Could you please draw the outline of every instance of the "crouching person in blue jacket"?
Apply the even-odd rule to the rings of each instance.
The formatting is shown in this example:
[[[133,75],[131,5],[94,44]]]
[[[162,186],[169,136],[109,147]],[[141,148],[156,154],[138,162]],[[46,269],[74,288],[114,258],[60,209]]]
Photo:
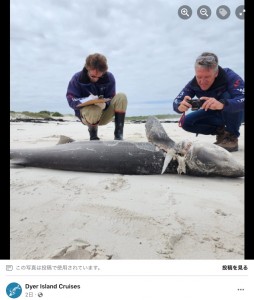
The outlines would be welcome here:
[[[183,113],[180,121],[180,125],[186,131],[198,134],[212,135],[216,135],[216,140],[215,144],[222,147],[230,152],[238,151],[238,138],[240,134],[239,130],[244,116],[244,82],[242,78],[232,70],[228,68],[222,68],[218,63],[218,58],[214,53],[204,52],[195,60],[195,77],[188,83],[174,100],[173,105],[173,109],[178,113]],[[184,113],[190,109],[193,111],[187,114]]]
[[[108,72],[107,60],[105,56],[96,52],[95,54],[90,54],[86,59],[84,68],[80,71],[73,75],[68,85],[66,96],[69,106],[75,111],[75,115],[80,119],[83,124],[87,125],[90,136],[90,140],[99,140],[98,133],[98,126],[107,124],[114,119],[115,123],[114,138],[116,140],[123,140],[123,133],[124,123],[127,106],[127,98],[125,94],[121,93],[116,93],[115,79],[112,73]]]

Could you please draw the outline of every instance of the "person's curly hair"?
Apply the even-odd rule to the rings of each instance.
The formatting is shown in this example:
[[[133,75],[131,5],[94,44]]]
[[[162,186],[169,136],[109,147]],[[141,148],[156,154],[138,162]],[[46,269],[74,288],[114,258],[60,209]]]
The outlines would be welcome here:
[[[101,72],[104,73],[108,70],[107,60],[105,56],[101,54],[97,53],[93,53],[95,54],[91,54],[86,58],[85,67],[88,70],[96,70]]]

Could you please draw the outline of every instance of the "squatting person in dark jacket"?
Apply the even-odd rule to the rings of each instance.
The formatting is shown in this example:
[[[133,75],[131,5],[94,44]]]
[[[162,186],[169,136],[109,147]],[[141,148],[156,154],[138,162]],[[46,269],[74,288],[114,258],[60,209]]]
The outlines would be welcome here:
[[[212,135],[216,135],[216,140],[215,144],[222,147],[230,152],[238,151],[238,138],[240,135],[239,129],[244,117],[244,82],[242,78],[232,70],[228,68],[223,68],[218,65],[218,58],[214,53],[204,52],[196,59],[195,66],[195,76],[184,88],[175,99],[173,103],[173,109],[178,113],[183,113],[182,117],[180,121],[181,125],[184,130],[198,134]],[[200,100],[201,108],[193,110],[192,103],[194,95]],[[192,112],[185,115],[185,112],[192,107]]]
[[[121,93],[116,93],[115,79],[112,73],[108,72],[107,60],[105,56],[96,52],[95,54],[91,54],[87,57],[83,70],[74,74],[69,83],[66,95],[69,105],[75,111],[75,115],[80,119],[83,124],[87,125],[90,136],[90,140],[99,140],[97,134],[99,125],[105,125],[112,121],[113,117],[115,118],[114,140],[123,140],[123,130],[126,110],[127,108],[127,98],[125,94]],[[93,100],[102,98],[106,101],[103,103],[97,103],[86,106],[80,105],[90,100]]]

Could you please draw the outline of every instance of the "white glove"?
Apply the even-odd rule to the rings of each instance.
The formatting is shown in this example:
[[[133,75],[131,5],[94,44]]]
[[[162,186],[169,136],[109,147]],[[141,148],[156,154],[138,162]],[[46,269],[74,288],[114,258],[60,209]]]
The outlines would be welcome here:
[[[93,104],[99,106],[102,110],[106,107],[106,103],[97,103]]]

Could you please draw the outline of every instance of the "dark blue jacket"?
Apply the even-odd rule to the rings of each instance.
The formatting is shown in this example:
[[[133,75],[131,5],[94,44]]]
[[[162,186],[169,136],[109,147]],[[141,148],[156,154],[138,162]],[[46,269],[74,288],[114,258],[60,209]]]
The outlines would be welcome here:
[[[82,103],[80,100],[87,97],[91,94],[100,96],[101,94],[104,98],[108,98],[112,99],[115,95],[115,79],[112,73],[106,72],[103,77],[99,78],[97,82],[91,82],[88,76],[87,71],[84,67],[83,70],[74,74],[70,81],[68,85],[66,96],[69,106],[75,111],[75,115],[80,119],[80,112],[78,107],[77,109],[78,104]],[[107,101],[105,110],[107,109],[111,101]]]
[[[244,92],[244,82],[242,78],[232,70],[228,68],[221,68],[219,65],[219,73],[211,87],[205,91],[201,90],[197,82],[195,77],[189,82],[174,100],[173,105],[173,109],[178,113],[183,113],[178,110],[178,107],[183,98],[188,95],[192,98],[195,96],[199,98],[203,96],[216,98],[214,99],[218,100],[222,100],[225,104],[223,111],[231,113],[242,111],[244,110],[244,103],[245,99]]]

